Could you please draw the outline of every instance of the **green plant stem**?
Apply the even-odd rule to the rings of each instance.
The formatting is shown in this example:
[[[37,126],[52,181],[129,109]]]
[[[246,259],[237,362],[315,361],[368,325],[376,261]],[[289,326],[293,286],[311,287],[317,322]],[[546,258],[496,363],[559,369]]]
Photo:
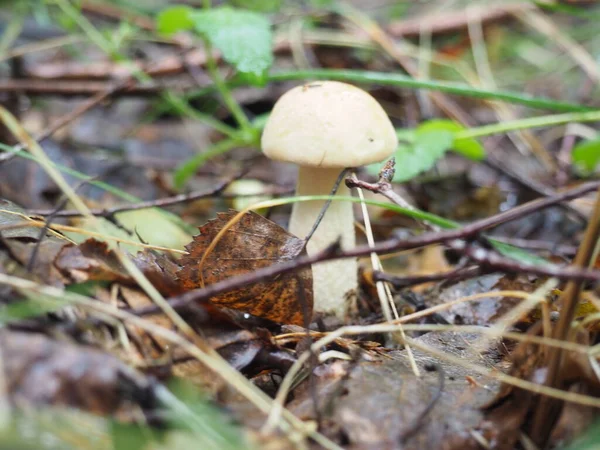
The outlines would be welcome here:
[[[595,111],[561,114],[536,117],[505,122],[494,124],[468,129],[455,133],[455,140],[468,139],[503,133],[518,130],[545,127],[564,124],[574,122],[581,122],[600,121],[600,110],[593,110]]]
[[[581,105],[556,101],[544,98],[531,96],[527,94],[505,91],[479,89],[464,84],[440,81],[418,80],[405,75],[366,71],[352,70],[320,69],[282,71],[268,75],[269,81],[282,81],[316,79],[326,79],[359,83],[366,83],[432,90],[476,98],[501,100],[534,108],[554,110],[566,112],[573,112],[591,111],[595,109]]]
[[[501,100],[511,103],[521,104],[532,108],[554,110],[564,112],[591,112],[597,109],[582,105],[551,100],[546,98],[533,96],[516,92],[480,89],[464,84],[430,80],[417,80],[405,75],[353,70],[317,69],[298,71],[283,71],[268,75],[268,81],[273,82],[295,80],[302,80],[318,78],[361,83],[370,83],[408,88],[432,90],[477,98]],[[186,93],[184,97],[187,101],[213,93],[218,88],[214,85],[205,87]],[[229,88],[248,85],[237,79],[224,84]],[[155,111],[155,115],[169,111],[169,106],[162,106]]]
[[[15,8],[17,10],[8,22],[8,23],[0,39],[0,58],[4,58],[6,52],[11,46],[21,33],[23,26],[26,14],[26,10],[24,10],[23,4],[19,4],[20,8]]]
[[[161,97],[168,103],[171,108],[180,114],[199,121],[211,127],[231,139],[235,139],[240,132],[234,128],[229,126],[223,122],[207,114],[204,114],[191,107],[188,101],[181,97],[170,92],[166,92]]]
[[[247,142],[237,139],[226,139],[218,142],[210,147],[205,151],[191,158],[177,168],[174,177],[175,186],[180,189],[185,183],[196,171],[200,167],[207,161],[212,158],[227,152],[237,147],[247,145]]]
[[[208,72],[224,102],[227,107],[244,133],[247,134],[251,133],[252,128],[248,118],[239,104],[233,96],[230,89],[222,78],[212,53],[212,47],[207,39],[203,39],[207,57],[206,62],[206,67]]]

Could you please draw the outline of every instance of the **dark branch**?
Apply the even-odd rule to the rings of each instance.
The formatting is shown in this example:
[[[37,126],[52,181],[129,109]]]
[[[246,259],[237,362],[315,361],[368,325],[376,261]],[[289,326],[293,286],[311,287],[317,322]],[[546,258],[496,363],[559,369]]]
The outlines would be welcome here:
[[[401,289],[420,284],[436,281],[451,280],[455,282],[476,276],[481,274],[485,271],[480,267],[473,266],[469,267],[457,267],[456,269],[443,272],[425,275],[405,276],[396,276],[388,274],[384,272],[374,271],[372,276],[374,282],[382,281],[390,283],[396,289]]]
[[[214,186],[208,189],[201,191],[194,191],[187,194],[180,194],[175,196],[154,200],[116,206],[111,208],[101,209],[92,209],[91,213],[96,216],[103,217],[110,217],[119,212],[129,211],[157,207],[165,207],[200,199],[216,195],[220,193],[229,186],[229,184],[244,174],[237,174],[236,176],[219,182]],[[67,210],[55,213],[53,217],[73,217],[82,215],[78,210]],[[29,210],[28,215],[34,215],[45,216],[53,214],[54,210]]]
[[[312,256],[305,256],[283,263],[271,266],[246,274],[226,279],[203,288],[192,290],[168,300],[172,307],[181,308],[190,303],[208,301],[211,297],[227,292],[317,263],[334,259],[348,258],[368,255],[372,253],[387,253],[418,248],[437,243],[445,243],[450,248],[462,253],[473,261],[497,270],[515,271],[543,276],[555,277],[562,280],[600,281],[600,271],[550,265],[535,265],[523,263],[500,256],[493,252],[471,246],[465,241],[472,238],[485,229],[523,216],[561,202],[573,199],[600,187],[600,182],[590,182],[552,197],[536,200],[491,217],[475,222],[460,229],[427,233],[407,239],[393,239],[376,244],[372,247],[365,245],[343,252],[337,243]],[[160,311],[155,306],[133,311],[138,314],[152,314]]]

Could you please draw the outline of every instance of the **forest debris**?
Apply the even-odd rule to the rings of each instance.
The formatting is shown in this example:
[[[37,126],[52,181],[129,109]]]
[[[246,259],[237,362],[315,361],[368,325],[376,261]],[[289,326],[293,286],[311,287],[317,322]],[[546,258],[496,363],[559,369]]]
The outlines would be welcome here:
[[[68,241],[58,239],[53,237],[49,237],[40,242],[22,242],[16,239],[3,239],[3,243],[9,250],[11,257],[24,267],[29,267],[31,272],[34,276],[48,284],[56,286],[63,286],[66,280],[54,265],[54,261],[56,257]]]
[[[483,414],[476,408],[492,395],[488,380],[463,368],[434,358],[413,348],[415,358],[420,367],[436,370],[424,371],[423,377],[415,377],[406,359],[405,351],[392,352],[391,357],[372,362],[360,360],[353,363],[339,362],[317,367],[314,372],[319,410],[330,432],[334,430],[353,448],[400,448],[407,449],[438,448],[443,441],[445,449],[480,449],[470,432],[480,423]],[[497,354],[482,355],[471,348],[480,335],[464,335],[448,332],[423,335],[416,341],[441,350],[450,351],[465,360],[480,364],[482,356],[488,364],[494,364],[497,359]],[[314,419],[314,400],[309,383],[305,382],[294,391],[294,399],[288,404],[288,408],[304,419]],[[433,400],[434,405],[425,416],[421,415]],[[477,380],[477,385],[469,383],[467,377]]]
[[[93,239],[89,239],[79,245],[73,245],[65,246],[56,257],[55,265],[62,272],[71,278],[74,282],[93,281],[111,281],[128,282],[130,278],[118,260],[117,256],[109,249],[106,243]]]
[[[179,279],[185,289],[197,289],[237,275],[250,273],[262,268],[290,260],[302,254],[303,241],[290,234],[273,222],[253,212],[247,212],[221,236],[214,249],[205,256],[206,251],[220,231],[238,212],[231,210],[226,213],[219,213],[216,218],[200,228],[200,233],[191,244],[186,247],[190,254],[182,258],[180,264],[184,267],[178,272]],[[260,282],[210,298],[211,302],[217,305],[239,310],[279,323],[287,323],[301,325],[312,316],[313,297],[312,288],[312,276],[310,268],[305,268],[299,271],[284,274],[271,280]],[[202,268],[198,265],[204,256],[205,258]]]
[[[113,356],[102,352],[96,349],[79,346],[66,342],[55,341],[43,335],[5,330],[0,331],[0,347],[8,393],[12,402],[18,405],[60,405],[74,407],[99,415],[113,414],[122,419],[133,419],[134,415],[139,414],[139,408],[146,410],[155,406],[156,402],[153,392],[153,383]]]
[[[279,349],[270,343],[270,333],[263,329],[260,334],[242,328],[221,311],[210,304],[191,306],[179,312],[191,327],[201,333],[207,344],[217,352],[238,370],[242,370],[253,364],[255,357],[262,351],[269,353]],[[147,332],[136,326],[126,325],[133,344],[129,357],[147,367],[159,364],[171,366],[173,374],[180,376],[215,391],[222,389],[223,381],[218,377],[214,377],[199,361],[192,359],[180,349],[172,347],[171,343]],[[123,286],[120,290],[122,297],[129,308],[139,309],[152,305],[152,301],[141,291]],[[155,314],[145,318],[157,325],[166,328],[172,328],[172,322],[163,314]]]
[[[134,281],[122,266],[114,252],[108,248],[108,245],[104,242],[93,239],[89,239],[78,245],[70,245],[63,247],[56,257],[55,266],[66,276],[70,277],[74,282],[99,281],[118,282],[122,284],[133,285]],[[145,251],[131,258],[135,264],[161,293],[168,296],[177,294],[181,292],[175,273],[179,269],[178,265],[166,256]]]

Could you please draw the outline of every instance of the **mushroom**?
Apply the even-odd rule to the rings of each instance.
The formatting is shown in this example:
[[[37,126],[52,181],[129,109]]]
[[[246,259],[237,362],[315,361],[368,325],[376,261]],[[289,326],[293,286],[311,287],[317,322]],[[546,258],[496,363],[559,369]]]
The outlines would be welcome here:
[[[261,145],[263,153],[271,159],[295,163],[299,166],[296,195],[329,195],[342,169],[382,161],[391,155],[397,146],[397,137],[394,128],[382,107],[370,94],[352,85],[334,81],[318,81],[293,88],[282,96],[276,103],[264,129]],[[344,317],[347,296],[356,293],[358,264],[355,257],[315,264],[313,269],[314,312]],[[313,255],[339,239],[343,250],[355,247],[353,203],[345,201],[333,201],[307,245],[308,254]],[[312,228],[325,202],[321,201],[294,202],[288,231],[303,239]],[[349,189],[342,182],[336,195],[350,195]]]

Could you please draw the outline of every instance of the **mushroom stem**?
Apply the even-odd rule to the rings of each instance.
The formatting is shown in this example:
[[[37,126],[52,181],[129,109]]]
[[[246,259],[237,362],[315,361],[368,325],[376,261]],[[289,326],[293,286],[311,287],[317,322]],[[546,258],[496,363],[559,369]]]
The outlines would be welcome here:
[[[346,309],[346,299],[349,292],[356,291],[358,283],[357,278],[358,264],[356,259],[352,258],[343,259],[316,264],[312,266],[313,276],[314,306],[315,312],[335,315],[342,318]],[[340,238],[342,249],[352,249],[355,245],[355,237],[353,207],[352,202],[333,201],[329,206],[321,222],[308,243],[307,248],[308,255],[313,255]],[[337,168],[328,168],[306,167],[300,166],[296,190],[296,195],[329,195],[341,169]],[[294,203],[290,220],[289,232],[303,239],[311,230],[325,202],[320,200]],[[349,189],[341,182],[337,195],[350,195]]]

